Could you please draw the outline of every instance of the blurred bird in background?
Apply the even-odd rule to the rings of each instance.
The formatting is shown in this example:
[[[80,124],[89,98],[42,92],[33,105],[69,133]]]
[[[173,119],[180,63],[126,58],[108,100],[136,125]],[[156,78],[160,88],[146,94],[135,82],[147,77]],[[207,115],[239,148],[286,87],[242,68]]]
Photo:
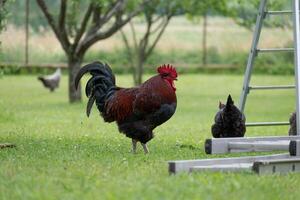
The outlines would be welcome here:
[[[44,87],[48,88],[52,92],[57,88],[59,87],[59,83],[61,78],[61,70],[59,67],[53,74],[45,76],[39,76],[38,79],[39,80],[43,83]]]
[[[235,106],[233,101],[231,97],[231,95],[229,95],[227,99],[226,105],[221,103],[220,101],[219,106],[219,111],[216,113],[214,121],[216,122],[212,125],[211,130],[213,137],[217,138],[230,137],[243,137],[246,131],[245,121],[246,121],[244,114]]]

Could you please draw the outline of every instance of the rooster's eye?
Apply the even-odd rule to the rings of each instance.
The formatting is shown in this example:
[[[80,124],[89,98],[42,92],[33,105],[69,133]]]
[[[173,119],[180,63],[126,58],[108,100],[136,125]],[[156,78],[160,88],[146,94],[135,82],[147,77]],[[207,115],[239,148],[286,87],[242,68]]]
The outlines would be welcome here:
[[[170,74],[165,73],[164,74],[163,72],[162,77],[166,77]]]

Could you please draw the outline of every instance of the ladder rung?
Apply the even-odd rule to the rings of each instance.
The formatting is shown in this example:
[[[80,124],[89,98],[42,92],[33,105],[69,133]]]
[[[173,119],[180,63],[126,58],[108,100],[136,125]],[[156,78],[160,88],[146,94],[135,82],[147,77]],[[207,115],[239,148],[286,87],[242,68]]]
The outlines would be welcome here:
[[[272,89],[291,89],[295,88],[295,85],[279,85],[277,86],[249,86],[249,89],[253,90],[257,90]]]
[[[289,14],[294,13],[290,10],[285,10],[281,11],[265,11],[266,14],[275,15],[285,14]]]
[[[277,125],[278,126],[285,125],[289,125],[289,122],[250,122],[245,124],[247,125],[245,126],[273,126]]]
[[[258,49],[255,51],[259,52],[263,52],[261,53],[268,52],[274,52],[289,51],[294,51],[294,48],[270,48],[268,49]]]

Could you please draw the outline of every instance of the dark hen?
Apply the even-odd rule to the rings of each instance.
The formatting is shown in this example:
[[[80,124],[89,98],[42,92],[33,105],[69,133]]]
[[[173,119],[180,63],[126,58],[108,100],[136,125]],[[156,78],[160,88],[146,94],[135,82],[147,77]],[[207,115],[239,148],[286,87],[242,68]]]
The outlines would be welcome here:
[[[229,95],[227,99],[227,101],[226,105],[225,105],[220,102],[219,106],[219,110],[215,116],[215,120],[214,118],[215,123],[212,125],[211,130],[213,137],[217,138],[232,137],[243,137],[246,131],[245,121],[245,117],[243,113],[241,113],[239,109],[235,106],[233,101],[230,95]]]
[[[132,139],[133,152],[136,152],[136,144],[139,140],[143,147],[146,154],[148,150],[146,145],[153,137],[153,129],[170,119],[174,113],[177,106],[174,81],[177,77],[177,72],[173,67],[164,65],[158,68],[158,75],[152,77],[138,87],[128,88],[120,88],[115,85],[115,78],[110,67],[106,64],[99,62],[95,62],[82,67],[76,76],[75,83],[76,89],[81,78],[85,73],[89,72],[92,76],[88,81],[85,88],[86,96],[89,98],[86,111],[88,117],[95,101],[98,109],[105,122],[116,122],[121,133]]]
[[[39,76],[38,79],[39,80],[43,83],[44,87],[48,88],[52,92],[57,88],[59,87],[59,83],[61,78],[61,71],[59,67],[53,74],[45,76]]]

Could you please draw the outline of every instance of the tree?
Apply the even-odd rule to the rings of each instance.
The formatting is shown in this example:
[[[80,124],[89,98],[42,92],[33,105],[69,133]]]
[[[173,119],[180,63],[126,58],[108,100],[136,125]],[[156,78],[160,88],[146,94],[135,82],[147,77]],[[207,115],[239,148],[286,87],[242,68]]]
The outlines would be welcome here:
[[[195,20],[202,19],[203,21],[202,30],[203,28],[202,35],[202,64],[204,67],[207,63],[207,26],[208,16],[215,13],[218,14],[225,15],[228,13],[227,8],[226,0],[218,0],[202,1],[192,0],[190,1],[186,1],[184,5],[184,9],[187,16],[190,20]]]
[[[251,29],[255,23],[259,4],[261,0],[233,0],[229,1],[225,0],[215,0],[205,1],[192,0],[188,1],[185,1],[184,7],[186,12],[189,19],[193,20],[201,18],[203,19],[203,30],[202,49],[203,53],[202,62],[203,65],[207,64],[207,38],[207,15],[211,15],[216,14],[232,18],[238,24],[249,29]],[[281,10],[286,7],[288,7],[287,2],[275,0],[268,0],[268,9]],[[290,24],[286,22],[287,20],[283,18],[279,18],[282,20],[272,18],[274,19],[266,21],[265,25],[269,26],[273,26],[288,27]]]
[[[0,33],[5,26],[5,21],[7,13],[6,6],[5,8],[6,4],[5,5],[6,1],[7,0],[0,0]],[[0,143],[0,149],[7,148],[15,147],[15,145],[14,144],[6,143]],[[1,42],[0,44],[1,46]]]
[[[75,89],[74,82],[75,77],[80,68],[82,62],[85,54],[89,48],[97,42],[108,38],[114,34],[134,17],[140,13],[144,6],[149,0],[116,0],[112,1],[108,0],[92,0],[88,1],[72,0],[61,0],[58,14],[49,10],[45,0],[36,0],[40,8],[61,45],[68,59],[69,79],[69,102],[81,101],[81,88],[79,84],[78,90]],[[88,7],[83,11],[83,6]]]
[[[142,83],[142,77],[144,69],[144,64],[147,60],[155,48],[155,47],[163,34],[172,17],[180,12],[181,9],[178,2],[175,0],[154,0],[145,6],[141,12],[140,16],[145,23],[145,30],[142,35],[138,39],[135,24],[131,21],[129,22],[131,34],[131,40],[129,40],[128,35],[127,36],[121,28],[120,31],[126,48],[127,56],[128,60],[131,65],[133,69],[133,74],[134,84],[138,85]]]
[[[226,16],[233,18],[236,22],[238,24],[249,29],[252,29],[256,21],[256,18],[260,2],[260,0],[231,0],[233,1],[228,1],[226,6],[228,11]],[[291,17],[287,15],[283,16],[279,17],[281,18],[271,18],[263,23],[265,25],[269,27],[275,26],[278,27],[290,27],[291,25],[292,24],[287,21]],[[291,1],[268,0],[267,5],[267,10],[287,10],[291,9]]]
[[[5,21],[7,13],[6,6],[6,0],[0,0],[0,32],[1,32],[5,25]]]

